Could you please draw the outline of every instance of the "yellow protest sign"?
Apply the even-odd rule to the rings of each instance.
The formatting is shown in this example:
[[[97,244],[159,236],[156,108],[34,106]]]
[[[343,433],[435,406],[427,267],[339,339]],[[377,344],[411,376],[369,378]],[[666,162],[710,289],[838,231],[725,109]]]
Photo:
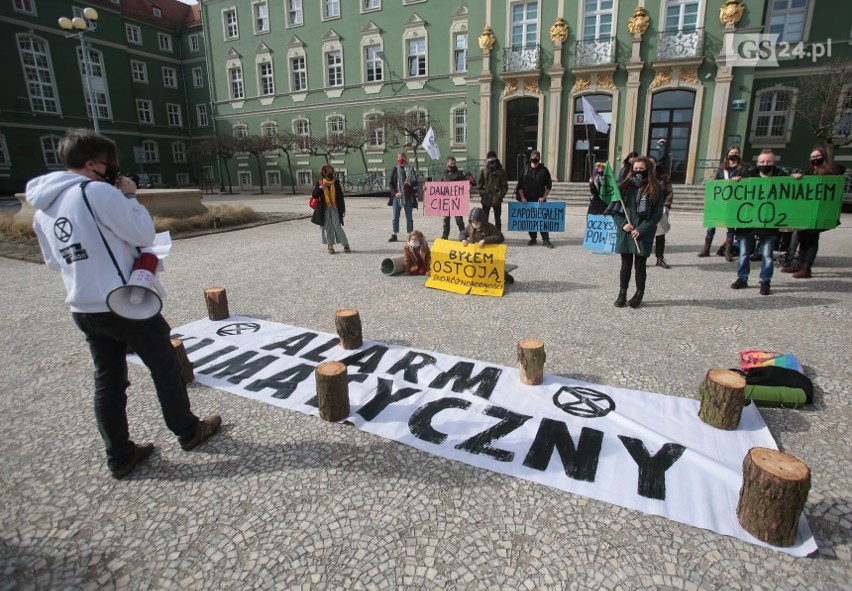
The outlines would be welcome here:
[[[502,297],[504,288],[506,244],[480,246],[473,244],[464,247],[461,242],[437,239],[431,247],[431,266],[429,278],[425,286],[455,293]]]

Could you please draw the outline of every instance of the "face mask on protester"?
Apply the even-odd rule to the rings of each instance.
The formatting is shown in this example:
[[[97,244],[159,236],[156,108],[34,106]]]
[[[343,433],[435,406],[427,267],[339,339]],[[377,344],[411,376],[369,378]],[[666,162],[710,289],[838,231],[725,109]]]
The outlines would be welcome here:
[[[640,171],[633,171],[634,175],[632,181],[634,185],[638,186],[642,185],[646,183],[648,178],[648,170],[642,170]]]
[[[479,222],[472,222],[472,227],[475,229],[480,229],[481,227],[481,223]]]
[[[734,162],[735,162],[739,161],[740,157],[738,154],[732,154],[728,155],[728,160]]]
[[[96,170],[91,169],[106,182],[111,185],[115,186],[119,176],[120,172],[118,165],[114,164],[109,164],[102,162],[105,166],[105,172],[102,174]]]
[[[814,166],[821,166],[825,161],[826,160],[822,157],[818,157],[816,158],[812,158],[809,162]]]
[[[456,165],[448,165],[446,170],[449,172],[452,172],[458,169]]]
[[[397,160],[397,164],[401,166],[405,164],[406,163],[406,159],[404,158],[398,158]]]
[[[773,165],[758,165],[757,167],[760,172],[764,174],[770,174],[772,171],[774,167]]]
[[[538,158],[533,158],[530,160],[531,164],[538,164],[540,161],[540,159]]]
[[[409,243],[411,247],[416,249],[420,247],[420,243],[419,240],[411,240]]]
[[[329,180],[334,180],[335,177],[333,172],[329,172],[331,173],[327,173],[325,178]]]

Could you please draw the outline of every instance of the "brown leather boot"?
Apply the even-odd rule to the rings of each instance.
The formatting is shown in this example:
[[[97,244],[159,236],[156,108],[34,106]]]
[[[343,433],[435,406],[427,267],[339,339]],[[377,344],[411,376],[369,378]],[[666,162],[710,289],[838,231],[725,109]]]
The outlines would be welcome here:
[[[697,257],[710,257],[710,248],[712,241],[712,237],[705,237],[703,249],[698,253]]]
[[[794,278],[812,278],[811,268],[807,266],[803,266],[801,269],[793,273],[792,276]]]

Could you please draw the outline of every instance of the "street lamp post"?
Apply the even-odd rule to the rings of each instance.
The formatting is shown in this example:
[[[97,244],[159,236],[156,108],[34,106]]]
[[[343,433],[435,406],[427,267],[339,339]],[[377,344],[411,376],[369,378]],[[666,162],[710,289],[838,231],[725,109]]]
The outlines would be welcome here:
[[[91,73],[91,66],[84,39],[85,33],[94,31],[97,27],[98,12],[93,8],[87,6],[83,11],[84,18],[78,16],[71,19],[64,17],[58,19],[59,26],[64,30],[69,32],[65,34],[65,38],[78,37],[80,41],[86,84],[92,116],[94,131],[99,134],[99,127],[97,107],[97,102],[92,88]]]

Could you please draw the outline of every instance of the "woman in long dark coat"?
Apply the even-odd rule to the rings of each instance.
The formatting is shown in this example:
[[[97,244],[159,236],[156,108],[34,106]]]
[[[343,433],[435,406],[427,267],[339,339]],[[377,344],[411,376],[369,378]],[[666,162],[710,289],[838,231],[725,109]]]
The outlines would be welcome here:
[[[619,186],[622,202],[613,202],[609,210],[617,226],[616,250],[621,256],[620,285],[618,297],[614,305],[621,308],[627,303],[634,309],[641,304],[644,294],[646,282],[646,262],[652,251],[657,224],[662,219],[665,197],[663,188],[658,184],[654,168],[646,157],[636,157],[633,162],[630,173]],[[631,271],[635,268],[636,291],[628,302],[626,296],[630,281]]]

